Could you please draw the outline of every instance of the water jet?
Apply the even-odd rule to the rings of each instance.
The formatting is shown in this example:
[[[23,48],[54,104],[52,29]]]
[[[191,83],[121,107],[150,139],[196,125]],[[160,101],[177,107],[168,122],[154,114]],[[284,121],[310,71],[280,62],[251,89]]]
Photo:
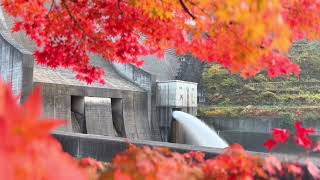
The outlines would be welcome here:
[[[199,119],[187,113],[180,111],[174,111],[172,114],[173,118],[182,126],[184,137],[184,143],[189,144],[201,146],[220,148],[224,148],[229,146],[228,143],[219,136],[214,129],[211,128]]]

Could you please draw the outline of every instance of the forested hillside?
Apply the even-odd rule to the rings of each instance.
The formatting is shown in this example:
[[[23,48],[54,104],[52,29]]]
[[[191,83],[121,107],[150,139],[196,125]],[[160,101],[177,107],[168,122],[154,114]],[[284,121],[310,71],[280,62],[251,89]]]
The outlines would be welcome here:
[[[291,119],[296,115],[300,115],[300,118],[309,119],[318,119],[320,112],[320,42],[310,42],[302,41],[295,44],[291,49],[289,55],[295,63],[299,64],[301,69],[301,74],[299,78],[293,76],[287,77],[281,77],[270,79],[266,74],[262,73],[251,79],[244,79],[237,75],[233,75],[219,65],[207,66],[203,73],[202,79],[208,94],[208,107],[200,108],[199,115],[212,117],[219,116],[229,117],[266,116],[278,116]]]

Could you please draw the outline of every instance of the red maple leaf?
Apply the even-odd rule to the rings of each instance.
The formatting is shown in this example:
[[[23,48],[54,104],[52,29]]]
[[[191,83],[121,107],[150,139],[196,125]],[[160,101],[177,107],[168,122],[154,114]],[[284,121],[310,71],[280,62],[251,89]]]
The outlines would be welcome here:
[[[272,129],[273,135],[273,136],[276,142],[279,143],[287,143],[290,135],[290,131],[287,129],[274,128]]]
[[[266,141],[263,145],[267,148],[268,151],[270,151],[279,143],[287,143],[289,139],[290,135],[290,131],[287,129],[273,128],[272,130],[272,134],[274,139],[270,139]]]
[[[86,175],[78,166],[76,161],[69,155],[64,153],[58,141],[53,138],[50,134],[53,129],[62,124],[64,124],[64,121],[42,119],[41,110],[41,92],[39,87],[32,94],[28,100],[23,106],[19,105],[17,100],[12,94],[10,86],[4,84],[0,81],[0,135],[1,139],[0,148],[0,168],[1,170],[3,166],[6,171],[0,171],[0,179],[46,179],[50,180],[61,179],[85,179]]]
[[[306,128],[302,127],[302,123],[301,121],[297,121],[296,123],[295,121],[295,127],[298,135],[301,136],[310,136],[312,134],[316,134],[316,130],[313,128]]]
[[[305,148],[305,149],[309,149],[311,148],[313,143],[310,139],[310,135],[316,133],[316,130],[313,128],[306,128],[302,127],[302,125],[301,121],[297,121],[295,124],[295,126],[297,133],[295,137],[296,141],[296,144],[301,146]]]
[[[275,140],[271,139],[268,140],[262,145],[266,147],[268,151],[271,151],[277,144],[277,142]]]
[[[308,137],[300,135],[301,136],[297,135],[299,136],[295,136],[296,142],[297,145],[301,146],[306,149],[310,149],[311,148],[313,143],[312,142]]]

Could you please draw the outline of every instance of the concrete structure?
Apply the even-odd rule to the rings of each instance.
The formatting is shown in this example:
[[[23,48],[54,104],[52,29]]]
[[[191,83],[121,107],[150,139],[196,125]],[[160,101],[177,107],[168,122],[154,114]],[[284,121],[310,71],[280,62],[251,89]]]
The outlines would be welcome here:
[[[30,82],[32,81],[33,71],[33,64],[32,57],[31,55],[22,53],[16,48],[7,42],[4,35],[1,34],[0,39],[0,75],[1,79],[7,82],[11,82],[12,84],[13,92],[17,95],[22,95],[22,97],[27,96],[31,89],[32,89],[32,85]]]
[[[144,145],[156,147],[167,147],[177,152],[184,153],[190,151],[202,151],[206,153],[207,158],[214,156],[223,152],[223,149],[202,147],[192,145],[178,144],[163,142],[152,141],[144,140],[132,140],[119,137],[83,134],[64,132],[55,132],[53,135],[57,140],[61,142],[64,150],[70,154],[75,157],[91,157],[101,161],[110,162],[114,156],[118,153],[126,150],[129,143],[135,144],[139,146],[144,146]]]
[[[81,123],[81,117],[85,117],[86,130],[81,130],[81,132],[96,134],[111,135],[115,133],[110,130],[115,128],[113,124],[121,124],[120,129],[124,130],[122,136],[134,139],[151,139],[151,133],[148,120],[148,111],[147,106],[148,100],[147,93],[142,89],[136,85],[122,78],[115,72],[110,64],[97,57],[92,57],[93,61],[97,61],[106,70],[107,74],[105,78],[107,79],[107,83],[103,85],[98,84],[88,85],[75,79],[73,73],[66,70],[53,70],[43,67],[35,66],[34,75],[34,85],[40,84],[43,86],[44,108],[45,116],[71,120],[72,114],[77,114],[79,118],[72,121]],[[72,132],[75,125],[69,122],[69,126],[64,128],[65,131]],[[112,113],[116,108],[119,110],[120,118],[116,118],[116,113]],[[117,100],[120,104],[112,106],[113,105]],[[85,106],[80,108],[76,106]],[[122,108],[115,107],[119,106]]]
[[[189,108],[196,108],[197,106],[197,83],[181,81],[177,80],[170,80],[168,81],[159,81],[157,85],[157,90],[156,94],[157,96],[156,105],[159,107],[173,107],[178,108],[182,107]],[[188,113],[194,114],[194,110],[193,109],[189,109]]]
[[[172,123],[172,112],[176,110],[183,111],[196,116],[197,108],[197,83],[188,82],[176,80],[172,80],[170,81],[159,81],[157,85],[156,96],[156,106],[157,120],[159,124],[161,139],[163,141],[168,141],[171,133]]]
[[[170,124],[171,120],[170,116],[164,120],[162,114],[166,108],[161,105],[157,105],[157,95],[164,96],[158,89],[163,87],[163,82],[158,83],[158,81],[165,81],[177,79],[179,72],[183,71],[179,68],[183,64],[173,49],[166,52],[165,59],[161,61],[154,56],[144,57],[146,64],[143,69],[139,69],[131,65],[113,64],[99,56],[92,56],[90,63],[94,65],[102,67],[106,72],[105,78],[108,82],[104,85],[98,84],[93,84],[89,85],[76,79],[74,73],[68,70],[60,69],[51,69],[35,64],[32,55],[36,48],[33,42],[22,32],[16,33],[11,33],[11,28],[14,21],[0,8],[0,23],[1,27],[0,32],[0,75],[6,82],[12,82],[14,92],[17,94],[21,93],[21,104],[27,98],[33,87],[40,85],[43,89],[43,104],[44,116],[47,117],[67,120],[69,124],[59,129],[68,132],[86,133],[95,134],[126,137],[132,139],[138,139],[159,140],[168,141],[167,137],[169,133],[165,133],[166,138],[161,138],[160,134],[160,130],[164,124]],[[193,95],[192,101],[181,102],[182,104],[169,107],[172,113],[172,108],[183,108],[181,110],[195,114],[196,110],[196,100]],[[174,98],[179,98],[183,90],[178,89]],[[169,132],[171,125],[166,126],[166,132]],[[184,101],[189,98],[183,97]]]
[[[64,150],[75,157],[91,157],[101,161],[110,162],[117,153],[121,152],[126,150],[128,146],[128,142],[140,146],[166,147],[169,148],[173,151],[183,153],[191,151],[200,151],[205,154],[205,158],[209,158],[217,155],[222,153],[224,150],[216,148],[201,147],[192,145],[178,144],[173,143],[161,142],[142,140],[130,140],[118,137],[82,134],[62,132],[56,132],[54,135],[58,141],[60,141],[62,145]],[[261,142],[265,138],[270,138],[270,134],[260,135],[256,136],[252,134],[245,135],[243,138],[238,138],[239,134],[230,134],[230,136],[238,136],[234,138],[241,141],[236,142],[248,143],[251,138],[253,138],[255,142]],[[301,158],[297,159],[296,155],[292,154],[281,154],[281,150],[280,152],[274,153],[272,155],[277,157],[279,160],[299,162],[303,164],[305,163],[305,159]],[[258,150],[250,146],[248,150],[250,154],[258,155],[264,157],[271,155],[269,153],[257,152],[252,152],[252,150]],[[320,165],[318,158],[316,153],[313,153],[314,157],[308,157],[314,162],[318,165]],[[319,139],[319,136],[314,136],[313,139]],[[259,146],[261,150],[264,147]]]
[[[43,91],[43,104],[44,116],[59,119],[64,119],[69,121],[68,125],[59,129],[69,132],[75,132],[122,136],[132,139],[151,139],[152,137],[148,119],[148,96],[146,91],[133,82],[129,81],[118,74],[112,65],[98,56],[93,56],[91,62],[95,65],[103,67],[107,73],[104,78],[108,81],[105,85],[96,84],[88,85],[75,79],[75,74],[67,70],[59,69],[54,70],[38,65],[34,65],[32,54],[35,48],[32,42],[22,33],[11,33],[10,29],[13,23],[11,19],[2,11],[0,11],[1,32],[0,42],[1,48],[0,56],[0,74],[6,82],[12,82],[14,91],[18,94],[21,92],[22,96],[21,102],[23,102],[34,86],[42,85]],[[105,104],[100,104],[103,102],[109,102]]]
[[[33,60],[30,51],[24,51],[14,46],[15,43],[14,38],[1,33],[0,41],[1,49],[1,63],[0,69],[1,75],[4,80],[12,83],[15,94],[22,93],[22,103],[28,95],[32,87],[40,85],[43,87],[43,102],[44,116],[53,118],[70,120],[68,125],[60,129],[69,132],[89,132],[107,135],[115,134],[110,129],[114,130],[113,124],[123,125],[119,128],[124,132],[121,135],[134,139],[151,139],[151,133],[148,120],[148,112],[146,107],[148,100],[147,93],[142,89],[136,85],[122,78],[115,72],[110,64],[102,61],[100,57],[93,57],[93,62],[98,64],[103,67],[108,72],[105,78],[109,81],[104,85],[95,84],[93,85],[88,85],[75,79],[75,75],[71,72],[66,70],[53,70],[37,65],[33,66]],[[105,104],[103,110],[91,100],[85,101],[81,108],[81,99],[88,99],[84,97],[109,98],[109,103]],[[73,113],[83,113],[88,115],[86,125],[79,125],[82,123],[72,123],[71,118]],[[122,111],[117,114],[123,117],[114,118],[118,115],[112,116],[112,110],[117,106],[121,106]],[[112,102],[122,102],[119,104],[112,108]],[[108,129],[102,133],[99,128]],[[106,122],[97,123],[103,119]],[[101,123],[106,126],[107,127],[101,127]],[[87,109],[85,112],[81,109]],[[75,114],[73,118],[77,119]]]

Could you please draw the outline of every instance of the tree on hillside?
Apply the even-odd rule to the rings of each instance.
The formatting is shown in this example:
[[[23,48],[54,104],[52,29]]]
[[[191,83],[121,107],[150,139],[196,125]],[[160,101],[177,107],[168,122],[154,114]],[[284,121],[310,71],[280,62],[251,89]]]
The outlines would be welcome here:
[[[143,62],[140,57],[146,55],[155,54],[162,56],[165,49],[172,48],[176,49],[177,54],[184,54],[191,53],[197,58],[210,63],[217,63],[228,69],[233,73],[239,73],[244,77],[255,76],[258,72],[266,70],[271,78],[280,75],[299,74],[300,70],[298,66],[290,61],[285,55],[293,42],[298,39],[318,39],[320,35],[320,1],[316,0],[184,0],[1,0],[2,5],[9,15],[14,16],[16,21],[13,31],[25,31],[28,36],[36,42],[38,49],[34,54],[38,63],[47,65],[53,68],[62,67],[70,69],[77,73],[77,78],[89,83],[96,82],[103,82],[103,70],[90,64],[89,53],[100,54],[106,59],[111,61],[142,66]]]

